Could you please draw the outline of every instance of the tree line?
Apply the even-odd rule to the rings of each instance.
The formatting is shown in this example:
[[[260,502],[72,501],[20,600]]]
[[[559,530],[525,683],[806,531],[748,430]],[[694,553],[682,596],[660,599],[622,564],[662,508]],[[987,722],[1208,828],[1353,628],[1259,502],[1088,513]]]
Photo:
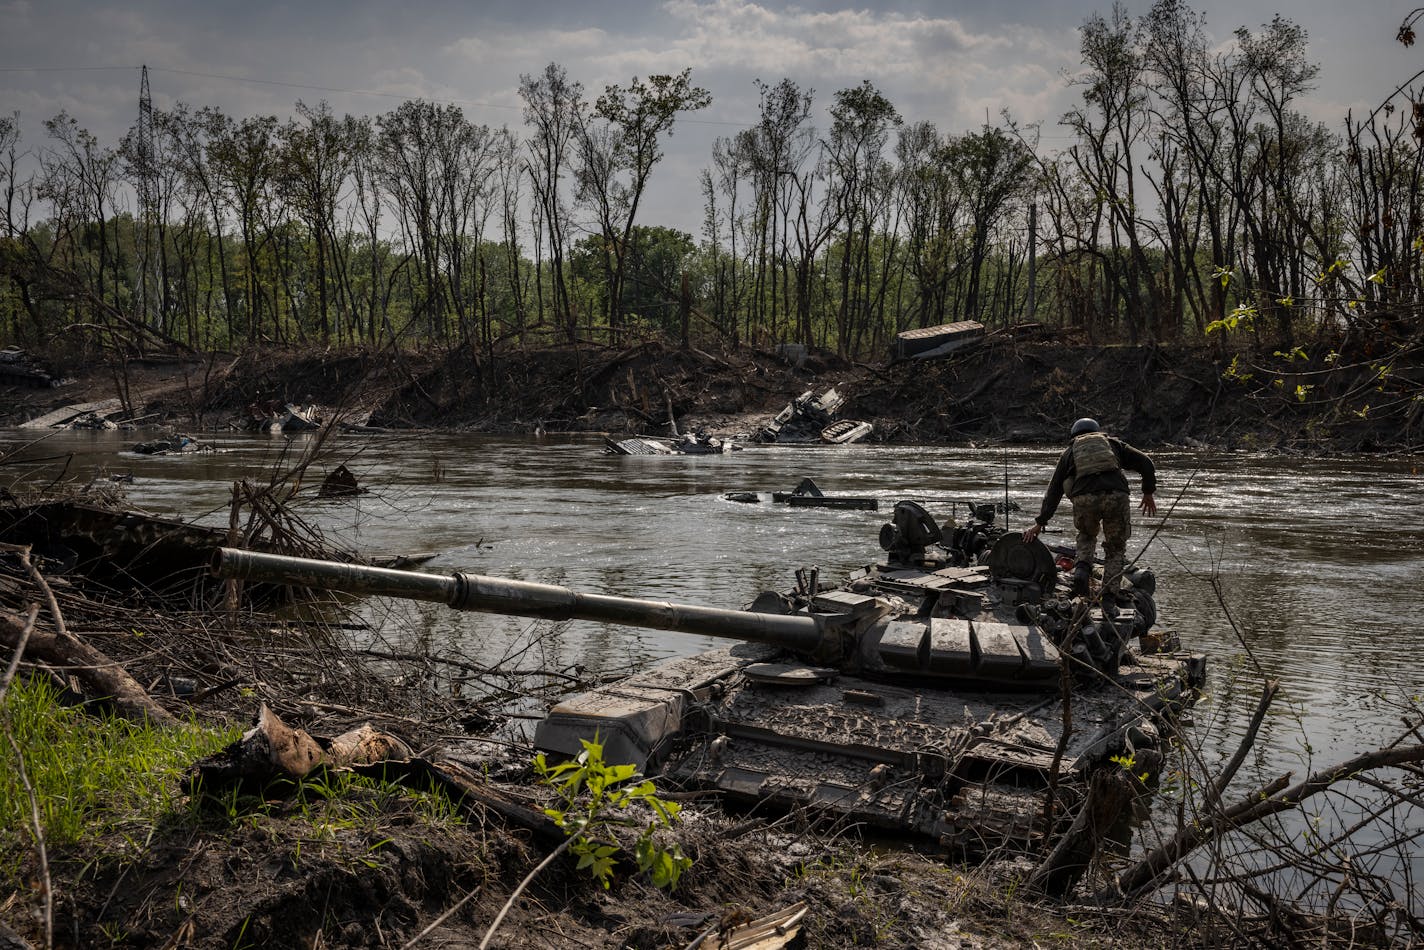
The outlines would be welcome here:
[[[868,80],[833,93],[826,130],[812,122],[816,93],[792,80],[760,82],[756,122],[716,142],[696,185],[704,212],[699,236],[645,222],[644,197],[678,121],[712,102],[687,71],[610,85],[593,97],[556,62],[520,79],[522,129],[475,124],[457,106],[410,100],[377,117],[335,114],[326,103],[298,103],[290,120],[177,105],[106,145],[63,112],[46,122],[44,143],[23,149],[17,115],[1,118],[0,339],[28,346],[69,336],[135,351],[155,344],[205,349],[264,343],[441,345],[489,352],[506,343],[618,342],[651,336],[732,346],[804,341],[852,356],[881,353],[897,331],[962,320],[1075,328],[1092,339],[1145,342],[1236,328],[1272,344],[1294,345],[1314,334],[1410,327],[1417,317],[1424,241],[1420,183],[1424,106],[1404,91],[1334,132],[1297,108],[1317,77],[1302,28],[1281,16],[1221,48],[1208,38],[1203,16],[1179,0],[1159,0],[1146,15],[1094,14],[1082,26],[1076,103],[1060,120],[1072,143],[1051,151],[1007,113],[996,124],[959,132],[908,119]]]

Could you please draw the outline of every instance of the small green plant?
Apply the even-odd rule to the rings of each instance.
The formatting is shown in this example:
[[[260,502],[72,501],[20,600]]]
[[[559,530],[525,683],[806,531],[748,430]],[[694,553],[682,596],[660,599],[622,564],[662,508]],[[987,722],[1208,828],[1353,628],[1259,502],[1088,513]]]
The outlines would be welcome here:
[[[1234,356],[1231,363],[1224,372],[1224,377],[1244,384],[1252,378],[1253,374],[1245,370],[1239,354]]]
[[[1246,304],[1240,304],[1224,318],[1210,322],[1204,330],[1207,335],[1220,331],[1230,332],[1242,327],[1250,328],[1258,312],[1256,308]]]
[[[1109,760],[1119,766],[1139,781],[1145,783],[1147,780],[1149,773],[1145,771],[1139,774],[1133,771],[1136,764],[1135,756],[1131,754],[1110,756]]]
[[[542,754],[536,756],[533,763],[542,784],[551,787],[560,795],[560,807],[545,808],[545,813],[571,838],[570,849],[578,858],[577,868],[588,871],[605,889],[609,889],[619,845],[613,832],[620,827],[642,827],[632,850],[641,872],[647,873],[654,886],[672,888],[693,862],[682,854],[676,842],[665,848],[657,843],[654,835],[658,827],[669,827],[680,819],[680,805],[658,797],[653,781],[645,780],[633,765],[612,765],[604,761],[602,744],[596,738],[592,741],[581,740],[583,751],[576,759],[551,766]],[[645,824],[627,813],[636,803],[647,807],[654,817]]]

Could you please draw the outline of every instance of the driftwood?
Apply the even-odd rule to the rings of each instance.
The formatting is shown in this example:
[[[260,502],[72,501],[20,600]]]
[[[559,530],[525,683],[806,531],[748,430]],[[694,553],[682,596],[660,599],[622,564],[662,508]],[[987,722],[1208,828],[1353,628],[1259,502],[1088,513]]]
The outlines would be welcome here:
[[[1088,794],[1070,828],[1059,840],[1051,853],[1032,874],[1027,883],[1030,888],[1050,896],[1061,897],[1068,893],[1087,869],[1105,837],[1117,823],[1135,795],[1133,783],[1123,768],[1104,768],[1093,774]]]
[[[1333,767],[1321,770],[1292,786],[1290,773],[1279,776],[1270,783],[1231,806],[1223,809],[1214,819],[1186,826],[1165,843],[1155,849],[1116,879],[1119,893],[1127,897],[1138,897],[1162,881],[1166,874],[1192,852],[1232,831],[1279,813],[1298,808],[1304,800],[1328,789],[1339,782],[1358,777],[1360,773],[1379,768],[1424,764],[1424,744],[1379,749],[1356,756]]]
[[[152,699],[139,683],[109,657],[71,634],[33,629],[24,648],[26,657],[49,665],[73,677],[78,683],[86,699],[103,704],[125,719],[167,727],[177,725],[177,719]],[[0,644],[13,650],[20,648],[26,626],[21,618],[8,612],[0,612]]]

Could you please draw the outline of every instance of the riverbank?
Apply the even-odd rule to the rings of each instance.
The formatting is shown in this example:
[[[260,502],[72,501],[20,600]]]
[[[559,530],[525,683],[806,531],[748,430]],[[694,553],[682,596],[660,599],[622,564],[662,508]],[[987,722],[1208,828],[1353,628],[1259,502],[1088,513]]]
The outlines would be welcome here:
[[[473,899],[424,943],[476,944],[517,882],[549,852],[549,845],[496,813],[473,809],[456,822],[412,788],[321,780],[299,796],[220,797],[209,807],[191,810],[174,773],[145,770],[83,783],[113,803],[121,787],[140,786],[175,798],[161,817],[120,813],[106,832],[82,843],[55,840],[51,855],[61,928],[89,939],[159,947],[176,935],[192,946],[401,945],[476,887]],[[1243,943],[1306,929],[1295,907],[1275,923],[1231,919],[1247,901],[1227,899],[1225,919],[1194,903],[1140,906],[1064,904],[1025,898],[1026,862],[969,868],[853,836],[833,837],[802,817],[720,812],[710,802],[686,798],[688,819],[677,831],[695,865],[671,896],[633,875],[619,876],[608,893],[570,864],[547,868],[496,938],[496,945],[685,946],[714,923],[778,914],[805,901],[810,946],[1016,946],[1034,941],[1141,946]],[[251,627],[228,627],[220,611],[167,608],[143,611],[130,599],[95,604],[92,616],[67,598],[62,603],[71,630],[120,661],[166,710],[198,716],[204,729],[240,731],[263,703],[314,734],[329,738],[367,720],[425,750],[444,734],[488,728],[479,705],[449,706],[461,676],[489,677],[499,671],[443,664],[427,627],[401,632],[382,625],[381,657],[370,654],[369,629],[278,624],[259,615]],[[535,452],[537,469],[606,470],[607,479],[590,487],[606,503],[637,468],[611,458],[584,465],[592,440],[550,440]],[[14,832],[25,877],[3,919],[35,938],[37,863],[22,820],[2,823]],[[492,682],[543,704],[580,687],[566,678],[531,683]],[[526,759],[490,776],[491,785],[517,794],[533,787]],[[570,485],[538,484],[508,503],[513,512],[533,510],[539,497],[570,498]],[[487,464],[515,472],[535,440],[519,439]],[[405,444],[383,468],[430,466],[408,448],[427,439],[370,439]],[[659,561],[676,550],[677,534],[639,522],[638,537],[656,537]],[[488,539],[513,537],[461,508],[463,542],[477,529]],[[1350,611],[1350,664],[1375,666]],[[968,482],[990,482],[998,476],[998,453],[962,452],[951,470],[985,453],[996,457],[991,471],[974,470]],[[1096,895],[1108,884],[1121,857],[1104,854],[1106,865],[1083,889]],[[1314,589],[1336,578],[1307,539]],[[821,453],[853,460],[908,453],[869,445],[864,451]],[[1317,482],[1321,473],[1276,459],[1284,478]],[[1251,483],[1283,499],[1289,490],[1253,469]],[[1324,647],[1311,660],[1315,678],[1334,680]],[[37,596],[23,585],[3,605],[17,612]],[[631,517],[604,506],[595,533]],[[1176,887],[1188,901],[1215,890],[1183,881]],[[1392,552],[1418,548],[1392,535],[1374,539]],[[1272,566],[1298,560],[1278,537]],[[1299,535],[1298,522],[1275,509],[1266,516]],[[931,485],[926,470],[888,481]],[[744,452],[724,461],[805,454]],[[557,532],[564,546],[577,539],[578,527],[566,525]],[[1308,636],[1292,611],[1288,628],[1292,639]],[[439,518],[428,509],[417,516],[427,531]],[[642,467],[674,474],[690,468],[679,464]],[[252,469],[214,477],[225,487]],[[1223,506],[1201,499],[1213,523]],[[1213,679],[1213,689],[1226,695],[1235,686]],[[112,741],[97,737],[80,745],[106,748]],[[1323,507],[1313,498],[1301,501],[1301,512]],[[64,761],[63,781],[82,774]],[[1191,498],[1174,517],[1193,516]],[[790,565],[773,558],[780,579]],[[88,432],[57,436],[87,442]],[[586,500],[568,511],[592,511]]]
[[[0,947],[260,947],[474,946],[485,938],[516,886],[558,846],[542,810],[559,802],[539,781],[527,748],[509,749],[496,739],[501,710],[518,696],[537,704],[585,685],[578,670],[482,668],[435,652],[419,630],[382,629],[374,647],[366,625],[346,622],[332,604],[307,606],[302,624],[262,611],[213,609],[224,592],[200,570],[190,582],[162,587],[136,566],[105,580],[9,549],[0,558],[0,660],[22,644],[18,679],[0,678],[3,730],[23,753],[24,770],[6,768],[0,790]],[[660,888],[635,871],[631,828],[607,888],[568,858],[536,874],[489,944],[498,947],[632,947],[745,946],[718,940],[767,917],[795,921],[783,944],[771,933],[761,947],[1011,947],[1051,941],[1129,947],[1152,945],[1181,908],[1068,905],[1022,895],[1032,858],[1012,855],[973,867],[870,840],[804,813],[723,812],[714,798],[673,794],[683,817],[666,835],[691,862],[674,889]],[[464,795],[423,779],[431,773],[320,769],[296,780],[238,771],[230,751],[243,730],[276,715],[329,749],[360,727],[393,737],[439,774],[463,782]],[[300,540],[300,521],[289,519],[273,534],[273,496],[258,490],[246,503],[261,512],[267,542]],[[279,760],[285,742],[263,744],[262,759]],[[28,634],[27,604],[47,604]],[[36,835],[31,800],[45,831]]]
[[[1399,358],[1385,362],[1366,353],[1341,353],[1323,346],[1291,352],[1232,352],[1205,345],[1102,346],[999,333],[972,349],[941,360],[869,365],[814,351],[798,366],[766,352],[747,349],[716,353],[649,342],[618,349],[586,345],[479,355],[463,349],[444,354],[267,350],[228,354],[59,365],[60,386],[44,389],[7,388],[0,395],[0,424],[17,424],[66,405],[115,399],[128,417],[193,429],[242,424],[253,406],[278,404],[317,405],[352,421],[379,427],[519,433],[564,431],[667,434],[671,418],[683,432],[697,427],[725,437],[745,436],[802,392],[836,386],[847,399],[840,415],[874,423],[873,441],[913,444],[1057,443],[1070,420],[1090,415],[1135,445],[1308,453],[1411,452],[1424,448],[1424,370]]]

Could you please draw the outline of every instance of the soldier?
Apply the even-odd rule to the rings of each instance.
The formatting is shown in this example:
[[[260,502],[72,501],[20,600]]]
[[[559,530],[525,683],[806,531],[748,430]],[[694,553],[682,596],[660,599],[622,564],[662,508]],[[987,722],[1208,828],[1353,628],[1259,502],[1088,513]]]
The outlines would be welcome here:
[[[1069,447],[1061,454],[1034,525],[1024,532],[1024,541],[1035,540],[1054,514],[1063,495],[1067,494],[1073,505],[1077,542],[1072,592],[1076,595],[1087,594],[1100,525],[1104,536],[1104,592],[1115,596],[1120,590],[1126,544],[1131,532],[1129,485],[1123,469],[1135,470],[1142,478],[1141,512],[1149,516],[1157,514],[1154,496],[1156,485],[1155,467],[1150,457],[1120,440],[1105,435],[1096,420],[1081,417],[1071,426]]]

